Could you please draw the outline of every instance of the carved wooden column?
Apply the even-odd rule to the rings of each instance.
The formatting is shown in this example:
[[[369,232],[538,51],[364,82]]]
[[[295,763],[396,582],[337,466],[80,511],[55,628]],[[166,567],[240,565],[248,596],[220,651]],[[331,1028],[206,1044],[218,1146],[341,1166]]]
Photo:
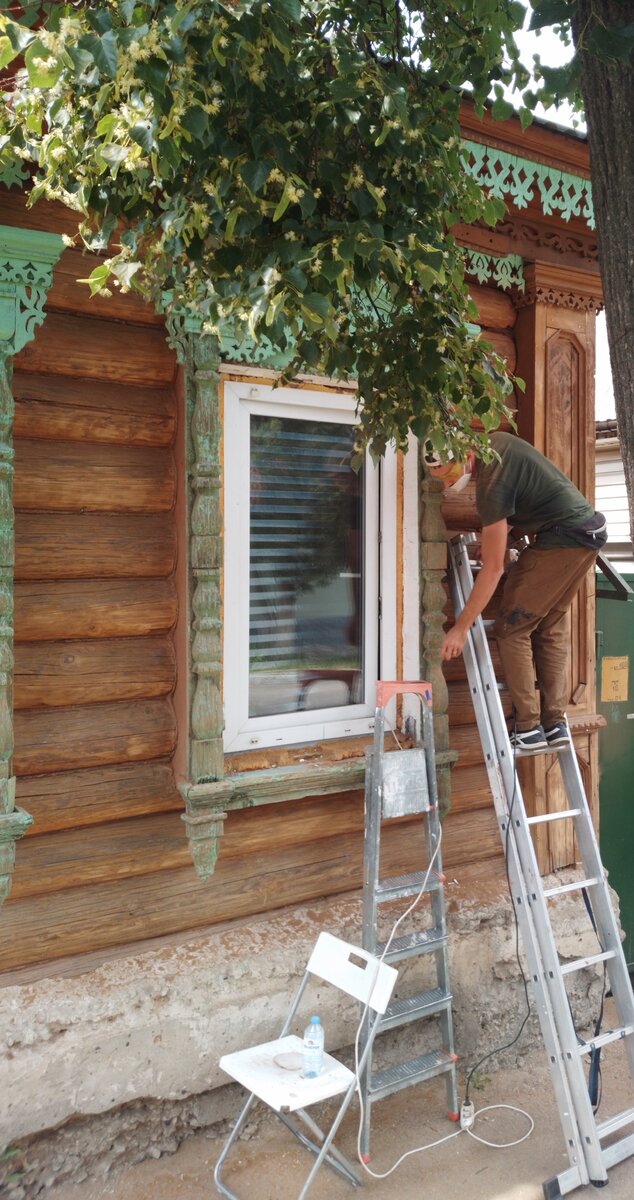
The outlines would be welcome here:
[[[443,639],[444,610],[446,599],[443,583],[447,566],[446,530],[441,511],[443,488],[440,481],[432,479],[425,470],[421,455],[419,460],[421,476],[420,489],[420,631],[421,677],[432,684],[435,742],[440,812],[442,818],[449,812],[451,791],[451,768],[456,760],[456,754],[449,749],[448,692],[441,665],[440,650]]]
[[[11,772],[13,744],[12,680],[13,672],[13,604],[14,518],[12,501],[13,459],[12,438],[13,416],[13,399],[11,389],[12,358],[34,335],[36,327],[43,322],[46,295],[52,281],[52,269],[62,249],[61,236],[0,226],[0,905],[9,893],[15,860],[15,844],[32,823],[31,815],[15,806],[15,778]]]
[[[204,880],[213,874],[226,814],[209,798],[205,785],[222,779],[224,772],[222,680],[222,577],[223,541],[221,496],[219,385],[219,348],[216,338],[203,334],[195,321],[173,313],[167,318],[170,341],[185,369],[185,386],[187,453],[187,504],[189,567],[189,696],[188,777],[179,786],[186,804],[185,821],[192,856],[197,873]]]
[[[527,382],[526,393],[518,399],[518,433],[553,461],[593,504],[594,500],[594,399],[595,315],[602,305],[601,278],[591,271],[538,262],[525,266],[525,292],[517,297],[518,316],[515,328],[518,354],[517,373]],[[598,719],[595,709],[594,582],[590,573],[572,607],[572,628],[567,709],[578,753],[590,763],[596,758],[588,741],[596,738]],[[532,760],[524,759],[519,767],[523,790],[531,813],[544,813],[559,807],[561,786],[559,771],[540,755]],[[566,866],[574,860],[573,841],[562,837],[558,822],[541,825],[536,847],[541,871]],[[597,817],[598,774],[588,766],[586,782],[591,809]]]

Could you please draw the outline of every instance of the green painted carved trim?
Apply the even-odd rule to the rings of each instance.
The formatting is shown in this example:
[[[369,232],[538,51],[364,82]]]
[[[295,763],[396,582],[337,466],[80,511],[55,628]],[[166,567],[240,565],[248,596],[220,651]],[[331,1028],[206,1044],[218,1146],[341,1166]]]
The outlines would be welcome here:
[[[218,838],[222,835],[225,815],[204,793],[191,791],[198,783],[222,779],[224,772],[222,676],[222,577],[223,541],[220,455],[220,423],[218,398],[220,351],[218,340],[203,332],[203,321],[189,314],[165,293],[158,308],[166,313],[167,339],[184,368],[187,457],[187,515],[189,595],[189,727],[188,780],[179,787],[187,808],[183,815],[192,859],[198,876],[205,881],[212,876],[218,856]]]
[[[218,818],[230,811],[330,794],[363,790],[365,778],[365,756],[322,765],[306,764],[235,773],[215,782],[181,785],[181,793],[192,808],[201,804],[214,805]],[[448,767],[456,761],[455,751],[437,751],[436,759],[439,767]]]
[[[503,290],[516,290],[524,293],[525,287],[525,282],[522,257],[518,255],[497,256],[476,250],[467,250],[466,255],[466,269],[468,274],[475,277],[480,284],[486,284],[493,282]]]
[[[24,165],[14,161],[0,169],[0,184],[10,190],[14,186],[22,191],[29,179],[29,173]]]
[[[595,229],[595,223],[591,183],[589,179],[564,172],[556,168],[519,157],[481,143],[463,140],[464,149],[463,162],[468,173],[483,187],[499,198],[510,197],[518,208],[526,208],[536,189],[539,196],[543,213],[548,216],[558,211],[567,222],[573,216],[579,216],[585,219],[590,228]]]
[[[14,407],[11,386],[12,357],[34,336],[36,328],[44,321],[44,306],[48,289],[52,282],[52,269],[62,250],[63,242],[61,236],[0,225],[0,905],[9,893],[15,858],[15,844],[33,822],[29,814],[15,807],[15,777],[10,773],[13,744],[12,683],[13,679],[13,607],[14,517],[12,501],[13,464],[12,434]]]
[[[444,818],[450,810],[451,788],[451,769],[457,757],[449,748],[448,692],[442,669],[440,651],[443,639],[444,609],[446,598],[443,583],[447,566],[446,529],[441,510],[443,490],[441,482],[430,477],[422,462],[422,442],[419,447],[420,495],[420,678],[429,680],[432,685],[435,743],[440,816]]]
[[[34,336],[36,327],[43,322],[46,296],[52,282],[52,270],[63,248],[62,236],[36,231],[0,226],[0,358],[16,354]]]

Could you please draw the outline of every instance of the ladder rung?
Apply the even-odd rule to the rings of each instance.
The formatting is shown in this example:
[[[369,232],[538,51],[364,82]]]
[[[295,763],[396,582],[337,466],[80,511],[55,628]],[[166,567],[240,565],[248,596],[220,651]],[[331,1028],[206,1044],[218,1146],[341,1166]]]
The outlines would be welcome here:
[[[557,895],[595,886],[600,882],[598,878],[593,877],[548,889],[544,889],[544,896],[547,898]]]
[[[610,1135],[629,1124],[634,1123],[634,1107],[612,1116],[596,1126],[599,1138],[604,1138]]]
[[[616,951],[610,950],[601,953],[577,960],[571,963],[562,964],[560,968],[564,975],[613,958],[616,956]]]
[[[376,891],[376,899],[382,903],[391,900],[418,894],[421,888],[426,872],[418,872],[392,877],[386,877],[377,884]],[[425,894],[439,889],[442,885],[442,879],[433,871],[425,888]]]
[[[375,1100],[418,1082],[425,1080],[452,1069],[457,1059],[442,1049],[434,1051],[397,1065],[392,1066],[372,1075],[369,1081],[368,1091],[371,1098]]]
[[[483,619],[482,624],[485,630],[491,629],[495,626],[495,619]]]
[[[589,1040],[579,1047],[579,1053],[582,1055],[602,1046],[616,1041],[623,1040],[625,1037],[630,1036],[634,1033],[634,1025],[629,1025],[614,1030],[610,1030]]]
[[[581,810],[577,808],[562,810],[536,816],[527,817],[527,825],[535,825],[547,822],[559,820],[571,817],[575,817],[581,814]]]
[[[452,994],[439,987],[397,1000],[390,1004],[380,1023],[380,1031],[390,1028],[401,1026],[413,1020],[432,1015],[450,1007],[452,999]]]
[[[419,954],[429,953],[442,948],[447,943],[447,936],[445,930],[439,927],[433,927],[426,930],[404,935],[393,940],[389,950],[385,956],[385,961],[389,963],[395,961]],[[378,958],[382,957],[386,943],[377,943],[375,954]]]

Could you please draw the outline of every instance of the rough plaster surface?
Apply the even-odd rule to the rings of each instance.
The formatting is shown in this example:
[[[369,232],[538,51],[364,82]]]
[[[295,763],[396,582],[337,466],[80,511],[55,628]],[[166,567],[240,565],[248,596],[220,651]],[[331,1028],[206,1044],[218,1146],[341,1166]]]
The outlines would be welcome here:
[[[360,939],[360,901],[349,899],[300,907],[133,956],[124,957],[73,977],[51,977],[0,991],[0,1148],[18,1145],[28,1158],[28,1168],[12,1186],[15,1199],[38,1196],[55,1181],[104,1172],[114,1163],[135,1161],[173,1149],[193,1130],[215,1126],[234,1111],[235,1092],[217,1065],[222,1053],[275,1036],[317,935],[324,928],[355,943]],[[526,1006],[516,955],[514,922],[507,894],[485,883],[468,889],[449,880],[447,888],[450,959],[457,1051],[465,1068],[515,1036]],[[563,897],[557,906],[556,931],[560,955],[568,960],[597,949],[581,900]],[[305,1012],[319,1009],[326,1028],[328,1049],[349,1046],[353,1039],[357,1015],[329,988],[312,991]],[[579,1029],[588,1026],[597,1012],[601,981],[594,972],[579,974],[572,1002]],[[544,1051],[534,1015],[515,1047],[487,1063],[486,1070]],[[404,1029],[385,1040],[385,1054],[405,1058],[426,1041],[420,1031]],[[402,977],[430,967],[428,959],[406,964]],[[0,1191],[10,1168],[0,1162]]]

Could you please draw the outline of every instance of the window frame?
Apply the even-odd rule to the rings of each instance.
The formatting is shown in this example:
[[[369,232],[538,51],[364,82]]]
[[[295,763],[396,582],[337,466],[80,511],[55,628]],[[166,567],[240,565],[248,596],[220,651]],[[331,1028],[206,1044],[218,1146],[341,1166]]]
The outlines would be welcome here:
[[[250,512],[250,418],[252,414],[357,425],[355,392],[302,387],[273,387],[267,382],[225,379],[223,428],[225,569],[224,574],[224,748],[227,753],[294,745],[372,732],[374,721],[376,679],[394,677],[396,657],[396,454],[389,448],[379,466],[375,466],[366,453],[364,512],[364,634],[363,657],[364,694],[362,703],[259,717],[249,717],[249,614],[250,590],[249,522]]]

